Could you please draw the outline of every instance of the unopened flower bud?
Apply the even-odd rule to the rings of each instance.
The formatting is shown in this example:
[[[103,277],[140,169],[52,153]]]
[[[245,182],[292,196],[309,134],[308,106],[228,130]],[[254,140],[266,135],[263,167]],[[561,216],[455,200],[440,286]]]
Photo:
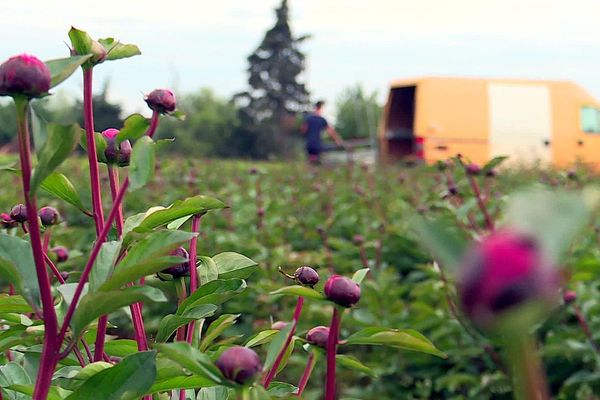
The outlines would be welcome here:
[[[11,209],[10,214],[10,218],[18,223],[22,223],[27,221],[27,213],[26,206],[22,204],[17,204]]]
[[[12,217],[7,213],[1,213],[0,216],[0,226],[4,229],[9,229],[14,228],[18,226],[18,222],[12,219]]]
[[[260,207],[259,209],[258,207],[257,214],[259,217],[263,217],[265,214],[265,209],[262,207]]]
[[[58,211],[53,207],[44,207],[39,210],[38,215],[40,218],[42,225],[47,226],[52,226],[58,224],[60,221],[60,215]]]
[[[505,230],[492,233],[474,246],[464,259],[458,277],[458,290],[462,306],[465,312],[477,326],[483,329],[490,329],[494,327],[495,319],[497,315],[531,301],[537,301],[543,304],[550,304],[554,302],[558,293],[559,275],[555,267],[547,262],[536,242],[531,237]]]
[[[103,131],[102,134],[105,139],[107,144],[104,154],[107,164],[116,164],[121,167],[129,165],[130,158],[132,150],[131,144],[128,139],[117,144],[116,138],[120,131],[114,128],[110,128]]]
[[[302,266],[295,271],[294,276],[295,280],[299,283],[303,285],[311,286],[311,287],[317,284],[320,278],[318,273],[312,268],[308,266]]]
[[[163,114],[168,113],[175,111],[176,107],[176,101],[175,96],[173,92],[167,89],[156,89],[146,96],[145,100],[149,108],[155,111]]]
[[[283,321],[277,321],[272,324],[271,329],[276,330],[281,330],[287,327],[288,323],[287,323]]]
[[[572,303],[576,300],[577,296],[576,292],[572,290],[566,290],[563,294],[563,300],[565,304],[570,304]]]
[[[360,286],[352,280],[346,277],[338,275],[332,275],[325,284],[324,291],[328,299],[339,305],[346,307],[350,307],[356,304],[360,300],[361,294]]]
[[[456,185],[451,184],[448,188],[448,193],[453,196],[457,194],[458,193],[458,189],[457,189]]]
[[[250,348],[239,346],[234,346],[224,351],[217,360],[216,365],[226,379],[230,380],[242,385],[252,382],[262,369],[262,364],[258,355]]]
[[[497,172],[496,170],[492,168],[493,169],[488,169],[485,174],[485,176],[490,178],[495,177],[496,177],[498,173]]]
[[[99,64],[106,60],[107,54],[107,52],[105,48],[98,42],[92,39],[92,43],[90,51],[91,55],[92,53],[92,57],[90,60],[92,64]]]
[[[69,273],[66,271],[61,271],[60,274],[64,281],[67,281],[69,277]]]
[[[174,256],[178,257],[185,258],[185,261],[179,264],[176,264],[165,269],[161,271],[161,273],[171,275],[173,279],[174,279],[189,275],[189,254],[185,248],[179,247],[170,254]],[[158,275],[160,280],[162,280],[162,276]]]
[[[364,236],[358,234],[353,236],[353,242],[358,245],[362,244],[366,241],[365,240]]]
[[[40,97],[44,95],[49,91],[51,84],[51,74],[46,64],[34,56],[25,54],[12,57],[0,65],[0,96],[24,96],[30,98]]]
[[[478,164],[472,163],[471,163],[466,166],[466,170],[467,174],[475,176],[475,175],[479,175],[481,172],[481,168]]]
[[[318,326],[311,329],[307,332],[306,339],[309,343],[326,349],[329,335],[329,328],[325,326]]]
[[[68,249],[63,246],[56,246],[50,249],[51,255],[52,255],[55,262],[60,263],[65,262],[67,261],[69,257],[69,253]]]

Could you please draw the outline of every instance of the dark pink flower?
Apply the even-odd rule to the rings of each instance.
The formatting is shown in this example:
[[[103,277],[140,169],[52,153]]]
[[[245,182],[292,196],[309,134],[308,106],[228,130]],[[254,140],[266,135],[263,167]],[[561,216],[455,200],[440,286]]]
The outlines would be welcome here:
[[[150,109],[163,114],[168,113],[175,111],[176,107],[176,101],[175,96],[173,92],[167,89],[156,89],[146,96],[145,100]]]
[[[312,268],[308,266],[302,266],[295,271],[294,276],[297,282],[303,285],[311,286],[311,287],[315,285],[319,282],[320,278],[318,273]]]
[[[58,224],[60,221],[60,215],[58,211],[53,207],[44,207],[39,210],[38,215],[40,218],[42,225],[47,226],[52,226]]]
[[[350,307],[356,304],[360,299],[361,295],[361,291],[360,287],[357,283],[346,277],[338,275],[332,275],[325,284],[324,291],[328,299],[339,305],[346,307]]]
[[[329,328],[325,326],[318,326],[311,329],[307,332],[306,339],[309,343],[326,349],[329,335]]]
[[[494,318],[497,314],[516,307],[526,302],[535,300],[542,301],[552,301],[558,293],[559,276],[557,270],[545,260],[536,242],[530,237],[511,231],[504,230],[495,232],[485,238],[474,246],[464,259],[458,277],[458,290],[463,309],[476,325],[484,328],[493,326]]]
[[[116,138],[120,131],[114,128],[110,128],[103,131],[102,134],[106,141],[107,146],[104,152],[104,156],[108,164],[116,164],[122,167],[129,165],[132,148],[131,144],[129,140],[125,140],[117,144]]]
[[[11,209],[10,214],[10,218],[18,223],[22,223],[27,221],[27,213],[26,206],[22,204],[17,204]]]
[[[165,269],[160,272],[162,273],[171,275],[173,279],[174,279],[189,275],[189,254],[187,250],[183,247],[179,247],[170,254],[177,257],[185,258],[183,259],[187,260],[179,264],[176,264]],[[159,279],[163,279],[160,276],[159,274]]]
[[[61,263],[67,261],[69,257],[69,253],[68,249],[63,246],[57,246],[50,249],[51,255],[52,253],[54,259],[57,263]]]
[[[21,54],[11,58],[0,65],[0,96],[24,96],[30,98],[39,97],[45,95],[49,90],[51,86],[51,74],[46,64],[34,56],[26,54]]]
[[[217,366],[225,378],[242,385],[251,382],[262,369],[262,364],[258,355],[250,348],[239,346],[235,346],[226,350],[221,354],[216,363]]]

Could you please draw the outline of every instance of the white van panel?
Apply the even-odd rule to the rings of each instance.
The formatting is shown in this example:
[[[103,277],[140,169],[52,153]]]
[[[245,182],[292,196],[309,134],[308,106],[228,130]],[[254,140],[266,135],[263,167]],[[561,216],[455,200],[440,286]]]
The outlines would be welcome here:
[[[495,156],[506,155],[510,157],[509,161],[539,161],[543,163],[551,162],[550,143],[552,136],[552,124],[550,90],[546,85],[538,84],[522,84],[488,83],[488,92],[490,115],[490,158]]]

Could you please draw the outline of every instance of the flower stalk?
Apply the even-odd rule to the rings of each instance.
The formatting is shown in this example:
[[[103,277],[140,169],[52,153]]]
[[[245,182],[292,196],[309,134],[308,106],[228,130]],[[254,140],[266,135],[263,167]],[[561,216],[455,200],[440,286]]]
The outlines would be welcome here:
[[[325,400],[335,400],[336,392],[336,358],[342,315],[340,308],[336,305],[334,309],[331,321],[327,345],[327,363],[325,393]]]

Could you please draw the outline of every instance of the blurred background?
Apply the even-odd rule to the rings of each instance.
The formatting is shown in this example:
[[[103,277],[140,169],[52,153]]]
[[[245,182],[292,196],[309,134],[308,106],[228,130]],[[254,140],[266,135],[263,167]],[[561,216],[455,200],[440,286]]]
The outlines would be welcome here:
[[[231,0],[220,2],[175,0],[171,1],[105,1],[92,3],[69,0],[57,0],[50,3],[36,0],[25,3],[2,1],[3,15],[11,15],[0,25],[2,59],[26,51],[45,59],[66,56],[67,46],[56,38],[66,39],[69,24],[89,32],[94,37],[113,36],[126,43],[138,44],[144,55],[118,63],[106,63],[95,75],[97,130],[120,126],[122,119],[132,112],[147,113],[142,95],[157,87],[172,87],[180,100],[180,108],[191,117],[183,124],[164,124],[161,134],[178,137],[172,150],[198,156],[255,158],[296,157],[302,144],[298,129],[302,114],[310,109],[311,101],[326,100],[325,114],[344,138],[358,139],[358,145],[373,145],[391,81],[399,78],[431,76],[572,80],[600,98],[600,80],[596,72],[600,63],[600,3],[593,0],[562,1],[534,0],[481,1],[471,0],[440,1],[376,0],[367,2],[355,0],[301,1],[262,0],[251,1]],[[67,123],[81,118],[80,80],[74,77],[38,106],[38,113],[47,119]],[[0,104],[0,145],[9,150],[14,125],[7,101]]]

